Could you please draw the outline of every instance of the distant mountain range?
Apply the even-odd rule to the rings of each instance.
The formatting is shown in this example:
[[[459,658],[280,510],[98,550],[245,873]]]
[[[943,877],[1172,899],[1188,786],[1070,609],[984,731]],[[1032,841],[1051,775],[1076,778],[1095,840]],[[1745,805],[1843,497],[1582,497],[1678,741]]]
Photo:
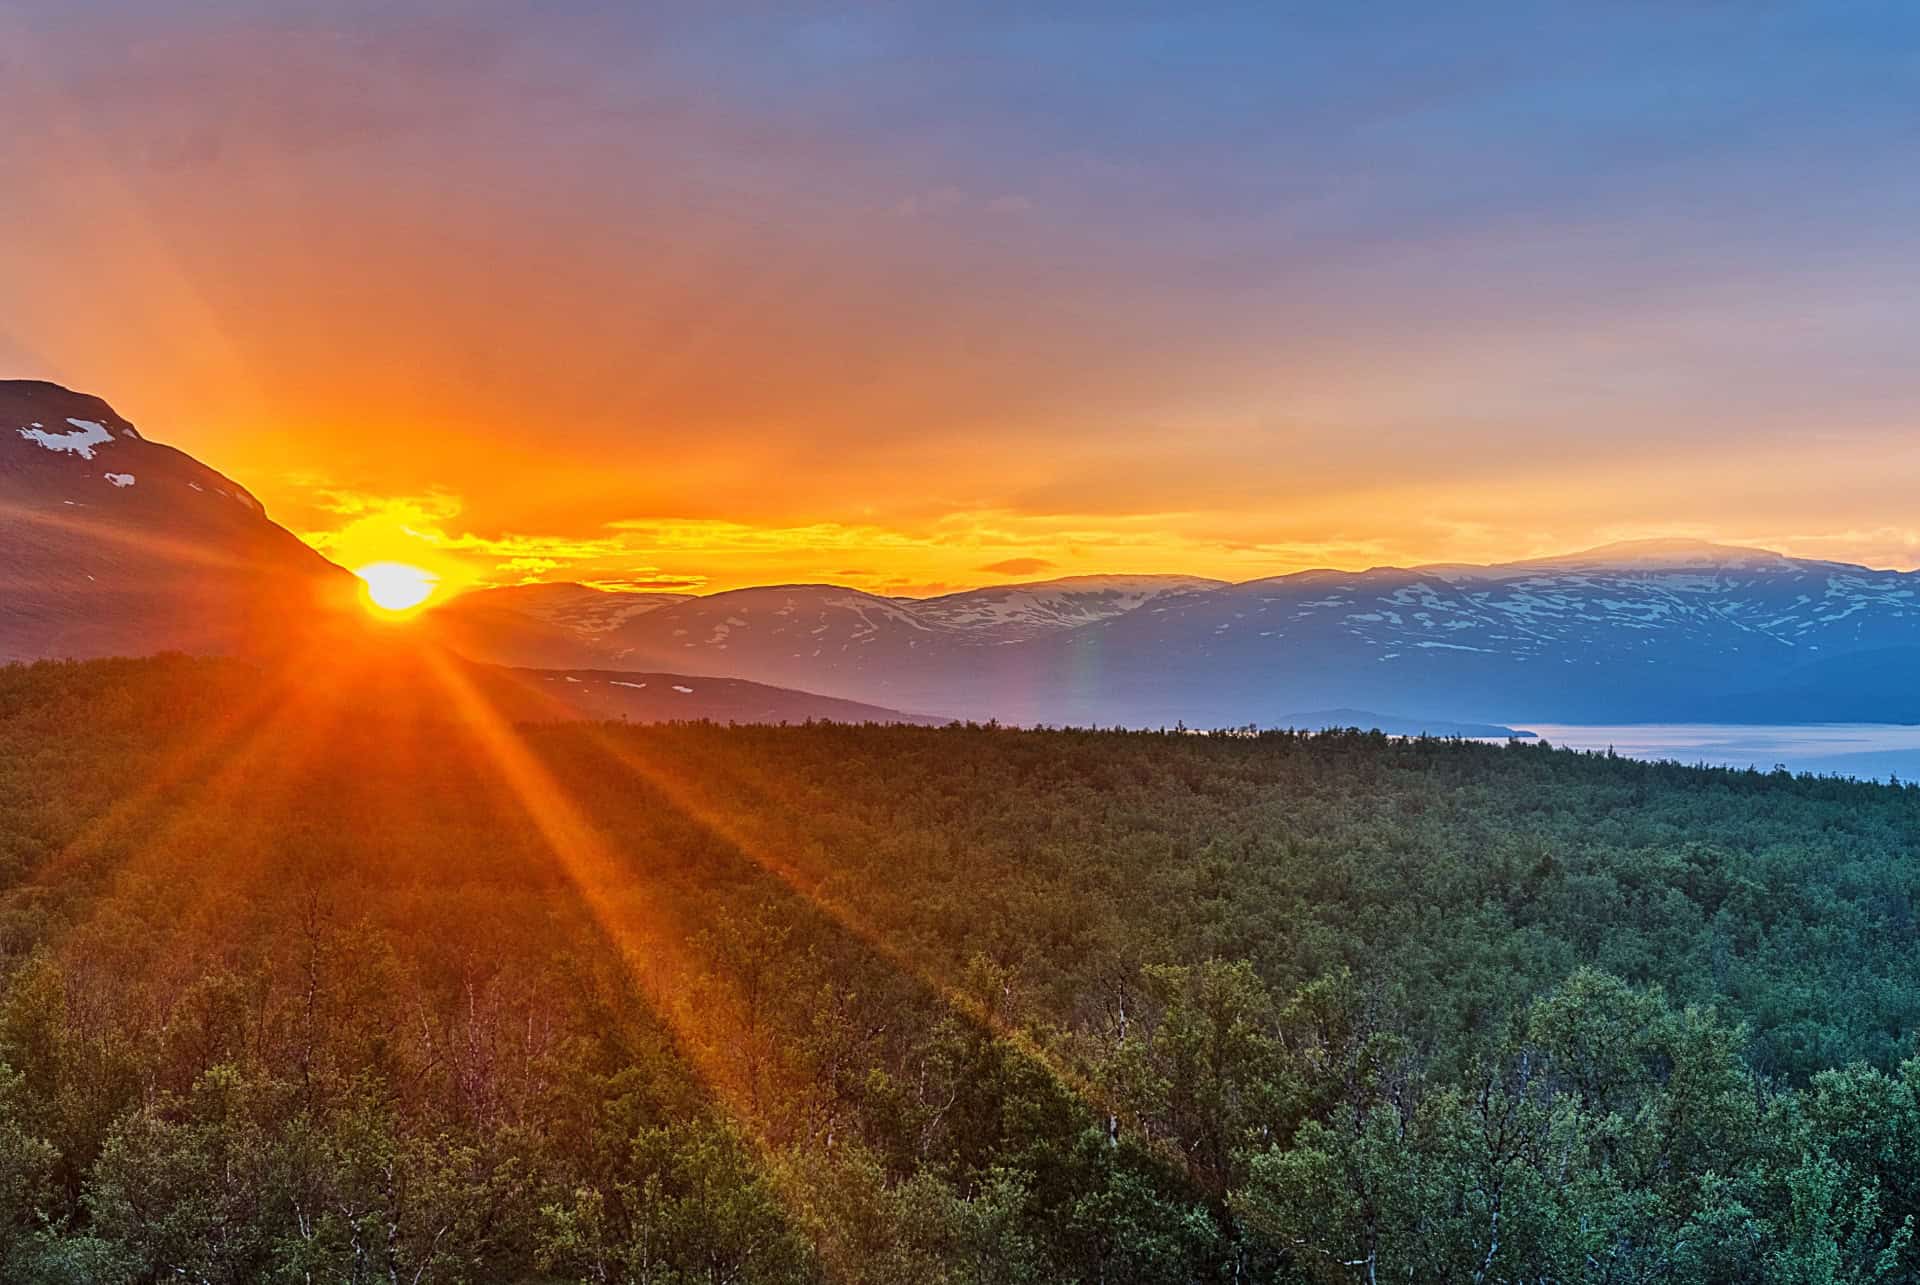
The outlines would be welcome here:
[[[477,662],[539,672],[519,675],[568,707],[602,716],[822,718],[958,717],[1024,723],[1234,726],[1370,720],[1386,730],[1499,735],[1527,722],[1920,722],[1920,575],[1688,541],[1649,541],[1502,565],[1320,570],[1236,584],[1186,575],[1091,576],[985,588],[926,599],[891,598],[836,585],[780,585],[701,595],[607,592],[575,584],[541,584],[470,592],[423,615],[410,634]],[[151,442],[103,401],[43,382],[0,383],[0,660],[260,649],[329,629],[364,629],[353,579],[273,522],[243,487],[176,450]]]
[[[1225,725],[1285,723],[1303,709],[1362,711],[1396,727],[1604,721],[1920,721],[1920,576],[1686,540],[1622,543],[1569,556],[1493,565],[1310,571],[1238,584],[1178,576],[1089,577],[983,589],[922,600],[888,598],[834,585],[788,585],[693,596],[653,595],[618,614],[580,587],[530,586],[472,593],[433,612],[434,625],[470,654],[528,662],[661,667],[742,678],[923,711],[1024,722]]]

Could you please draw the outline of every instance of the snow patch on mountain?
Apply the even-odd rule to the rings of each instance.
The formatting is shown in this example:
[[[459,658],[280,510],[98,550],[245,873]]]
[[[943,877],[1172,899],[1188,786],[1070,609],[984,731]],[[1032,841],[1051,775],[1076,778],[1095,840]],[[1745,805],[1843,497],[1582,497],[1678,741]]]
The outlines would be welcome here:
[[[21,437],[55,453],[72,453],[84,460],[93,460],[96,447],[110,443],[114,440],[112,432],[99,422],[69,417],[66,422],[76,431],[66,432],[49,432],[38,424],[17,430]]]
[[[1093,575],[970,590],[925,600],[902,600],[917,617],[929,623],[988,636],[999,642],[1019,641],[1112,618],[1173,596],[1226,588],[1225,582],[1198,577],[1171,575]]]

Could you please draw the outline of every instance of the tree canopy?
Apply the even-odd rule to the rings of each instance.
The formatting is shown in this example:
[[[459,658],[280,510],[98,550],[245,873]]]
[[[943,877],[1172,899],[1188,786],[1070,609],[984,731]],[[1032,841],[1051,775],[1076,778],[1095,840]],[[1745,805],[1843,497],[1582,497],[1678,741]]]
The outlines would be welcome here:
[[[1920,934],[1915,927],[1920,792],[1909,787],[1655,764],[1539,746],[1325,735],[848,726],[518,725],[390,684],[345,695],[231,662],[167,658],[0,668],[0,1278],[23,1281],[1140,1282],[1919,1281]]]

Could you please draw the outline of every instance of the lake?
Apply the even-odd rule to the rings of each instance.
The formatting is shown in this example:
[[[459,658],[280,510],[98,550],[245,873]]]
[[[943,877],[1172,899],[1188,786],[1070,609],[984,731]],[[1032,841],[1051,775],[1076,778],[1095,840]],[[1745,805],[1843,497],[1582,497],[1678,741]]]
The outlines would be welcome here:
[[[1766,770],[1781,764],[1791,771],[1884,780],[1894,774],[1904,781],[1920,781],[1920,726],[1873,724],[1761,725],[1675,724],[1617,725],[1575,725],[1514,721],[1510,725],[1535,732],[1556,746],[1605,751],[1610,747],[1623,756]]]

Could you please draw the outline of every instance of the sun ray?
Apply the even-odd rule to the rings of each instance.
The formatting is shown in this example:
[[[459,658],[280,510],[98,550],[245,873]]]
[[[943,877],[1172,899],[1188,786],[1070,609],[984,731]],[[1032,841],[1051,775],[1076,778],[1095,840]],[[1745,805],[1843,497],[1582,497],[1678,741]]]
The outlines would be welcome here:
[[[108,810],[87,821],[55,852],[34,867],[29,881],[46,888],[60,885],[115,838],[125,838],[163,812],[166,795],[188,781],[218,756],[218,768],[203,790],[224,790],[290,722],[289,689],[284,682],[263,682],[243,705],[221,711],[202,729],[163,749],[134,790],[115,802]]]
[[[163,537],[149,528],[121,528],[110,522],[93,521],[31,505],[0,502],[0,521],[21,523],[44,529],[88,545],[105,542],[126,547],[142,553],[156,554],[171,562],[210,571],[247,569],[250,565],[246,560],[225,550],[229,547],[201,539]]]
[[[731,850],[775,878],[796,895],[859,940],[892,967],[912,976],[939,996],[953,1010],[1005,1040],[1023,1056],[1033,1061],[1062,1087],[1102,1114],[1114,1109],[1096,1085],[1064,1066],[1025,1029],[979,998],[967,993],[959,980],[925,960],[916,959],[889,938],[881,927],[842,900],[824,895],[823,878],[773,854],[774,845],[759,840],[722,809],[701,799],[689,783],[675,779],[616,738],[612,725],[581,725],[605,753],[658,791],[674,807],[727,844]]]
[[[763,1170],[793,1218],[809,1203],[768,1136],[767,1121],[754,1104],[754,1088],[729,1060],[716,1054],[742,1026],[738,1016],[708,995],[697,1020],[684,1002],[703,970],[693,950],[694,931],[670,911],[664,899],[648,895],[643,871],[623,863],[517,729],[500,714],[458,662],[440,653],[429,653],[432,673],[460,713],[459,726],[481,745],[559,863],[597,925],[615,949],[650,1009],[669,1026],[678,1048],[705,1085],[727,1109],[757,1153]],[[834,1280],[853,1275],[846,1264],[822,1263]]]
[[[70,965],[86,962],[73,943],[86,940],[90,924],[122,905],[159,895],[169,898],[167,929],[149,943],[149,983],[159,984],[168,976],[186,977],[202,961],[175,946],[202,926],[202,915],[223,897],[250,903],[298,890],[266,882],[283,849],[274,835],[258,832],[258,819],[286,814],[290,794],[315,771],[320,748],[332,744],[343,721],[365,708],[367,694],[383,681],[392,689],[395,654],[378,649],[315,645],[285,654],[261,670],[256,694],[242,706],[242,717],[224,719],[176,751],[165,751],[153,779],[143,785],[132,806],[117,809],[86,828],[32,876],[36,888],[62,887],[90,860],[125,843],[125,857],[102,875],[102,889],[86,901],[86,913],[46,939]],[[178,871],[177,848],[204,833],[205,850],[190,868],[197,878],[156,882],[162,872]],[[193,793],[186,806],[168,806],[168,796],[192,781]],[[217,755],[215,770],[196,783],[195,774]],[[409,723],[403,712],[389,726]]]

